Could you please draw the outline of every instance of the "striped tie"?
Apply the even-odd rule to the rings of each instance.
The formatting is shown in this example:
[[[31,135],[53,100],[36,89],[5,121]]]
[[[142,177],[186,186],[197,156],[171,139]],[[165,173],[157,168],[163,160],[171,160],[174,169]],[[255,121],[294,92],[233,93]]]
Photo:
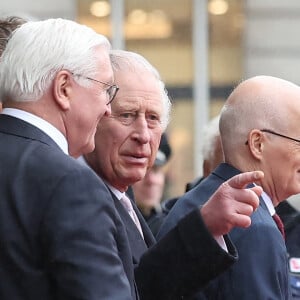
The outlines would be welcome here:
[[[141,225],[137,216],[134,210],[131,202],[129,198],[124,194],[120,200],[124,207],[125,207],[129,214],[139,231],[142,237],[144,238],[143,236],[143,232],[141,226]]]
[[[276,212],[272,217],[274,220],[276,224],[284,239],[285,239],[285,234],[284,225],[280,217]]]

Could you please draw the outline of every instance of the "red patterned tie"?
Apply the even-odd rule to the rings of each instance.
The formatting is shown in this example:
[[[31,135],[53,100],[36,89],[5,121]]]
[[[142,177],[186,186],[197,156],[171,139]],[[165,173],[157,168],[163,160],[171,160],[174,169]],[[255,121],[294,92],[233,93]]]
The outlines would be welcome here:
[[[281,219],[278,214],[277,215],[276,213],[272,216],[276,224],[284,239],[285,239],[285,234],[284,225]]]

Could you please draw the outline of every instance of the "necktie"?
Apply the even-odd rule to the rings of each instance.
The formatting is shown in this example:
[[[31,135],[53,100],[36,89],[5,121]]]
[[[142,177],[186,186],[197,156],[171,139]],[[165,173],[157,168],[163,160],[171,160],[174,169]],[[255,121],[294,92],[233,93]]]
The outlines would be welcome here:
[[[285,236],[284,225],[281,219],[277,213],[276,213],[272,216],[276,224],[284,239],[285,239]]]
[[[129,214],[139,231],[143,238],[143,232],[141,226],[141,225],[137,216],[134,210],[131,202],[129,198],[124,194],[121,199],[120,199],[124,207],[125,207]]]

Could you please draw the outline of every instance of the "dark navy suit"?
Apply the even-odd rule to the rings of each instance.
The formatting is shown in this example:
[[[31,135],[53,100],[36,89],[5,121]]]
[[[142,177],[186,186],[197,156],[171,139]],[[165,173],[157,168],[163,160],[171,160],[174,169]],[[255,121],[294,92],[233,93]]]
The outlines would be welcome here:
[[[202,222],[198,208],[163,240],[155,246],[153,236],[140,216],[145,238],[142,239],[127,213],[118,200],[114,199],[101,179],[92,171],[64,153],[49,136],[33,125],[14,117],[0,114],[0,278],[0,300],[87,300],[178,299],[204,285],[211,279],[235,262],[237,255],[234,247],[229,242],[230,254],[225,253],[214,241]]]
[[[122,251],[124,241],[121,237],[121,230],[124,230],[122,221],[116,212],[111,195],[104,183],[87,167],[83,166],[63,152],[51,138],[35,126],[14,117],[0,114],[0,300],[97,300],[101,299],[112,300],[132,300],[130,286],[119,256],[118,250]]]
[[[289,257],[290,284],[291,288],[292,295],[292,299],[300,299],[300,212],[295,208],[287,201],[283,201],[276,207],[276,211],[281,218],[284,224],[285,229],[286,241],[286,245]]]
[[[157,244],[150,229],[132,200],[132,204],[141,224],[144,237],[143,239],[136,226],[120,201],[112,193],[115,206],[124,226],[126,233],[122,236],[127,242],[124,246],[125,250],[120,256],[130,282],[132,290],[138,290],[141,299],[154,300],[152,299],[170,300],[183,299],[204,286],[208,281],[216,276],[231,265],[234,260],[235,249],[230,241],[226,239],[229,251],[233,255],[227,255],[217,244],[205,228],[205,226],[202,222],[198,209],[191,212],[188,217],[184,219],[163,239]]]
[[[261,198],[259,208],[251,216],[252,225],[247,229],[239,228],[234,228],[229,235],[238,250],[239,257],[238,262],[231,267],[225,272],[210,283],[203,293],[208,299],[233,300],[240,299],[244,300],[289,299],[290,295],[288,280],[288,274],[287,253],[284,241],[263,200]],[[240,171],[227,164],[223,163],[216,168],[212,173],[197,186],[182,196],[176,203],[169,213],[158,234],[159,239],[168,232],[187,214],[195,207],[205,203],[212,194],[222,183],[240,172]]]

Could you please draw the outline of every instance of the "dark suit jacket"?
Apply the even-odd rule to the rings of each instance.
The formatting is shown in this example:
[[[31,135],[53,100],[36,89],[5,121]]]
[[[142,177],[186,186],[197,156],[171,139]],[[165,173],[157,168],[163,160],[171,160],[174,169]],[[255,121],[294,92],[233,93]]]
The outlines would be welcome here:
[[[85,300],[99,299],[116,300],[132,299],[130,286],[118,252],[124,242],[118,230],[124,230],[122,221],[116,211],[111,195],[102,181],[87,167],[82,165],[63,153],[56,143],[39,129],[19,119],[5,115],[0,115],[0,255],[0,300],[59,300],[78,299]]]
[[[201,286],[232,264],[236,258],[236,251],[231,244],[231,256],[220,249],[203,225],[198,209],[191,213],[190,218],[184,220],[163,240],[158,244],[154,245],[153,237],[141,218],[145,241],[141,239],[131,220],[119,202],[113,200],[108,190],[101,180],[90,169],[64,154],[54,141],[39,129],[21,120],[10,116],[0,115],[0,251],[0,299],[8,300],[87,299],[121,300],[138,299],[137,285],[141,299],[177,299]]]
[[[229,235],[236,246],[238,250],[239,258],[238,262],[231,267],[223,274],[219,276],[208,285],[204,292],[207,299],[220,299],[225,300],[242,299],[244,300],[289,299],[289,294],[287,260],[287,254],[284,241],[263,200],[261,199],[259,208],[251,216],[252,224],[248,229],[234,228]],[[223,163],[216,168],[211,174],[197,186],[180,198],[169,213],[159,233],[159,238],[167,233],[185,215],[195,207],[204,203],[222,183],[240,172],[240,171],[227,164]]]
[[[300,259],[300,212],[295,208],[287,201],[283,201],[276,207],[276,211],[281,218],[284,224],[285,230],[287,252],[288,250],[289,263],[290,283],[292,296],[291,299],[300,299],[300,263],[299,265]]]
[[[141,236],[131,218],[119,200],[113,195],[115,207],[119,214],[124,226],[128,243],[126,251],[120,254],[124,267],[127,272],[133,293],[133,297],[139,298],[133,291],[139,290],[140,299],[156,299],[168,300],[185,299],[184,297],[198,290],[206,284],[209,280],[213,278],[232,264],[234,260],[235,249],[228,239],[229,255],[225,253],[217,244],[208,232],[202,222],[198,209],[191,212],[188,217],[184,219],[163,239],[157,244],[147,224],[133,201],[131,201],[140,221],[143,230],[144,240]]]

